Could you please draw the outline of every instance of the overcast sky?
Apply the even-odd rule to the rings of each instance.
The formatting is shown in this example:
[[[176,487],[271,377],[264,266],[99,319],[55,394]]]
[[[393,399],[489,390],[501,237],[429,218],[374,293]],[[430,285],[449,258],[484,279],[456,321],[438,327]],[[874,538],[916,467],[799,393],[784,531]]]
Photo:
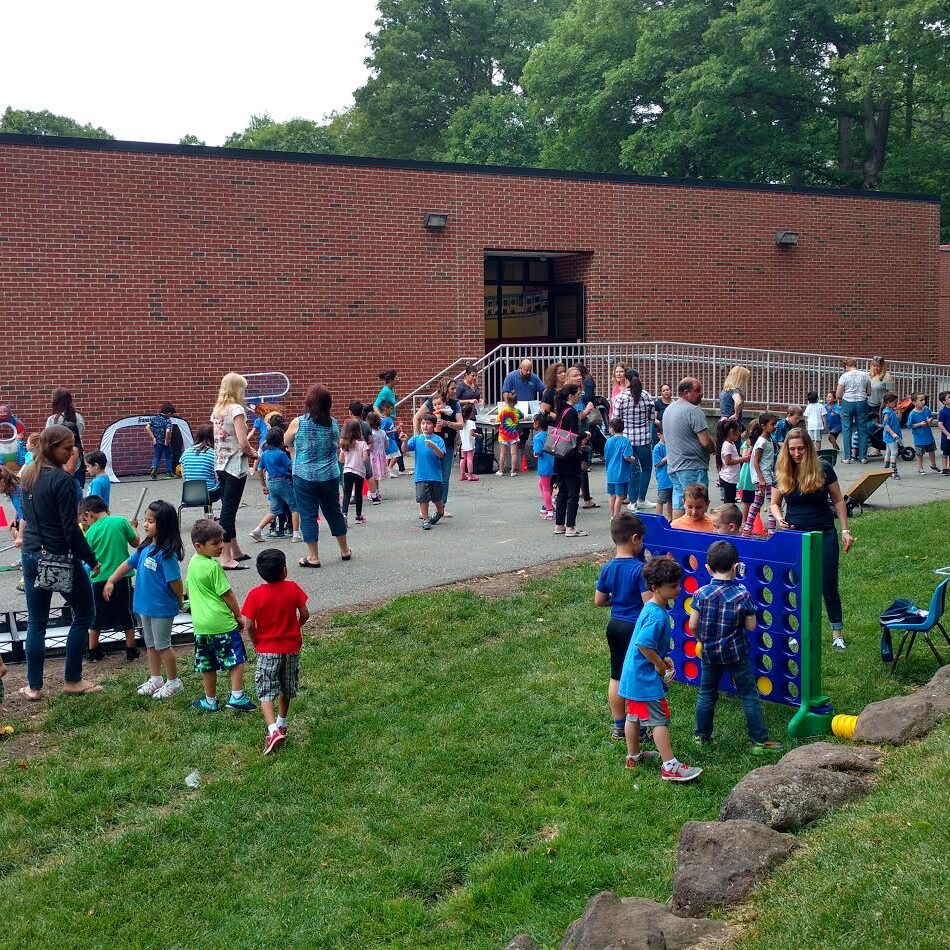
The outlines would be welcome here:
[[[352,92],[366,80],[366,35],[376,16],[376,0],[272,0],[266,3],[243,0],[165,0],[156,4],[129,0],[32,0],[5,5],[3,19],[4,47],[0,62],[0,112],[8,106],[37,111],[44,109],[103,127],[119,139],[176,143],[185,133],[195,134],[209,145],[220,145],[228,134],[245,128],[251,115],[267,112],[278,121],[300,116],[317,120],[352,103]]]

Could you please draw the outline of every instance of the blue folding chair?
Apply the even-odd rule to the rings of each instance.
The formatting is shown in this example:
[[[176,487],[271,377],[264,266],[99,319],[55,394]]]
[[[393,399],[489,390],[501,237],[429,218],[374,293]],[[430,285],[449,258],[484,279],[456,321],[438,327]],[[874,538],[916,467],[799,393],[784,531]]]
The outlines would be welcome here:
[[[891,672],[893,673],[901,656],[909,657],[917,636],[921,634],[940,665],[944,665],[944,661],[931,640],[930,633],[934,628],[938,628],[949,648],[950,639],[941,622],[946,606],[946,592],[950,577],[940,583],[934,592],[927,615],[916,620],[907,617],[881,623],[883,627],[891,631],[904,631],[892,663]],[[907,647],[904,653],[905,643]]]

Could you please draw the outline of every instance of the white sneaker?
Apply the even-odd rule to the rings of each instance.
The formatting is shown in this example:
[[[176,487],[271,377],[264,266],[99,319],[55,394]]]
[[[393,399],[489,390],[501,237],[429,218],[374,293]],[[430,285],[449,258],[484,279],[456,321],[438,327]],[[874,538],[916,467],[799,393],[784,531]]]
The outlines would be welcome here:
[[[292,543],[302,542],[304,540],[301,532],[297,532],[292,535],[292,540],[291,538]]]
[[[401,472],[397,469],[390,469],[390,478],[396,478],[401,477]]]
[[[843,637],[839,636],[835,636],[832,641],[832,648],[837,650],[842,651],[846,649],[846,645]]]
[[[154,692],[152,699],[161,700],[167,699],[183,691],[184,687],[180,679],[170,680]]]
[[[140,685],[137,690],[137,694],[143,696],[154,696],[158,691],[164,687],[164,682],[155,682],[150,678]]]
[[[655,510],[655,501],[649,499],[645,499],[638,502],[638,506],[639,510]]]
[[[250,537],[257,542],[263,542],[264,538],[260,530],[256,528],[249,532]]]
[[[639,510],[637,502],[632,502],[625,506],[627,511],[633,512],[635,513]]]

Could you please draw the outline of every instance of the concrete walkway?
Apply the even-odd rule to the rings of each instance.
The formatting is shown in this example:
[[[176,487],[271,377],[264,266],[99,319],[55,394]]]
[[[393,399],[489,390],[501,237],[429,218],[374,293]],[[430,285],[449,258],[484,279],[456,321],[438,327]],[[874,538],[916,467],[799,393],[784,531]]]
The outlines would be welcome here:
[[[511,477],[483,476],[479,483],[459,483],[454,472],[448,508],[455,516],[424,532],[419,527],[411,476],[385,482],[382,506],[364,505],[369,524],[354,527],[351,509],[350,543],[354,553],[352,562],[342,563],[336,543],[322,525],[320,550],[323,567],[319,570],[304,570],[295,565],[306,547],[283,540],[256,545],[247,535],[267,510],[257,480],[249,481],[238,517],[239,538],[247,553],[254,554],[264,546],[278,546],[286,550],[291,576],[309,593],[311,610],[324,610],[364,604],[457,581],[511,571],[566,557],[609,550],[610,543],[603,467],[598,465],[591,474],[592,492],[601,508],[579,512],[578,527],[591,532],[587,538],[569,539],[553,535],[553,523],[540,520],[537,480],[533,473]],[[950,479],[933,474],[917,477],[914,463],[902,463],[904,479],[883,485],[870,501],[875,508],[892,508],[950,499]],[[143,484],[148,488],[146,503],[161,497],[178,506],[182,482],[137,480],[112,486],[112,512],[130,516]],[[0,573],[0,611],[25,610],[25,596],[14,589],[20,572]],[[250,570],[228,574],[239,598],[260,581],[250,561]],[[839,465],[837,471],[844,490],[865,472],[879,466]],[[193,549],[187,536],[196,517],[195,510],[186,510],[183,520],[186,561]],[[16,550],[0,555],[0,563],[17,563]],[[854,518],[853,530],[860,541],[860,518]],[[714,504],[718,502],[718,491],[713,489]]]

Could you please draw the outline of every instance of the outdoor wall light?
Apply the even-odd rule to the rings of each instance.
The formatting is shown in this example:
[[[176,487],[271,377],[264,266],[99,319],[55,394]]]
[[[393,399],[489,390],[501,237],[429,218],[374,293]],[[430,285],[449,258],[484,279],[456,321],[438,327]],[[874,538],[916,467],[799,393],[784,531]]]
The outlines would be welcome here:
[[[442,213],[428,212],[425,217],[425,228],[432,230],[441,230],[446,228],[448,219],[448,213]]]
[[[797,232],[789,231],[777,231],[774,236],[776,245],[780,247],[792,247],[798,245],[799,235]]]

